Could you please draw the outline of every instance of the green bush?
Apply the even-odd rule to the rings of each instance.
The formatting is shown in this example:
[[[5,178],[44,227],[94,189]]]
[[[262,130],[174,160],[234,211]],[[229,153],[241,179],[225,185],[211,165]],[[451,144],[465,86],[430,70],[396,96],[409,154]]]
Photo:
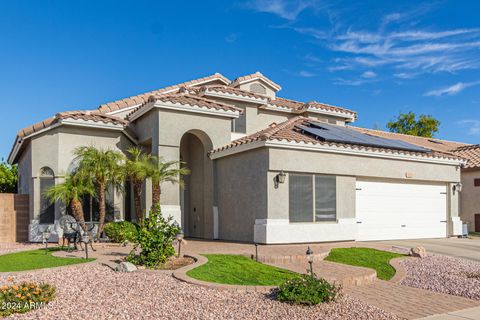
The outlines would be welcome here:
[[[112,242],[119,243],[123,243],[126,241],[133,241],[137,232],[137,228],[135,224],[127,221],[123,221],[119,222],[112,222],[105,224],[104,231],[108,237]]]
[[[316,278],[315,276],[305,275],[300,276],[286,281],[277,289],[276,296],[277,300],[294,304],[311,305],[327,302],[333,302],[339,295],[340,288],[332,284],[321,278]]]
[[[131,252],[127,258],[128,261],[138,265],[143,265],[149,267],[156,267],[164,263],[175,254],[175,250],[173,246],[173,242],[177,233],[181,230],[173,221],[173,217],[163,218],[159,205],[155,210],[151,210],[148,218],[143,219],[138,228],[138,232],[132,240],[136,245],[140,246],[141,250],[139,254],[135,254],[135,249]]]
[[[40,284],[24,282],[20,284],[5,285],[0,287],[0,317],[5,317],[14,313],[23,313],[46,306],[50,302],[55,298],[55,288],[47,284]]]

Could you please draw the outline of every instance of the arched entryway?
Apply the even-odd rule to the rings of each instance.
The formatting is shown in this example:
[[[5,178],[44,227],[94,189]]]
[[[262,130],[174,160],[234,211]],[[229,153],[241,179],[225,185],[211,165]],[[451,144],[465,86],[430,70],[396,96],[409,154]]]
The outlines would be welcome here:
[[[198,238],[213,238],[213,165],[212,160],[208,157],[207,152],[212,149],[212,143],[209,137],[203,131],[195,130],[191,130],[183,135],[180,144],[180,160],[186,163],[186,167],[191,171],[190,175],[184,177],[185,185],[181,192],[182,225],[186,236]]]

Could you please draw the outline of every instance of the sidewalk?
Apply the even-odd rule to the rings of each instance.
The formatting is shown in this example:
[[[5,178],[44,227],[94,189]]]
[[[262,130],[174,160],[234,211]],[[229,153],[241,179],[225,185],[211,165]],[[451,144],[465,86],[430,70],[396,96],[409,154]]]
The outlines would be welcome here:
[[[473,307],[475,308],[466,309],[454,312],[446,313],[444,314],[431,316],[420,319],[423,320],[476,320],[480,319],[480,307]]]

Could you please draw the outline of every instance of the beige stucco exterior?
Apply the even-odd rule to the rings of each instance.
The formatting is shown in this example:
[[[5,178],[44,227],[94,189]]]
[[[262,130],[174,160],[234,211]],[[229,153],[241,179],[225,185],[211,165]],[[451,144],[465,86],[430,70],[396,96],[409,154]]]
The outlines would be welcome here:
[[[459,234],[460,226],[458,207],[458,192],[453,194],[452,189],[454,184],[461,180],[459,166],[423,162],[370,157],[280,148],[263,147],[217,159],[217,186],[226,192],[219,193],[219,203],[220,229],[220,237],[252,242],[267,243],[300,242],[317,241],[338,241],[355,240],[356,236],[355,205],[357,180],[366,178],[380,181],[407,182],[444,183],[449,191],[447,197],[448,231],[450,235]],[[289,223],[289,173],[336,175],[337,209],[337,221],[317,223]],[[279,185],[275,183],[275,177],[282,170],[288,174],[285,183]]]
[[[480,214],[480,187],[474,187],[474,179],[480,179],[480,169],[469,169],[462,171],[462,177],[461,181],[463,186],[460,196],[461,200],[460,211],[460,216],[462,220],[468,224],[468,228],[469,232],[480,231],[480,230],[475,230],[475,214]]]
[[[253,148],[246,146],[230,149],[226,155],[210,156],[210,151],[230,144],[233,137],[249,135],[264,129],[273,123],[279,124],[300,114],[305,117],[342,126],[356,118],[356,113],[344,113],[319,109],[315,112],[285,108],[277,110],[267,103],[277,96],[278,88],[263,81],[249,80],[236,86],[247,91],[256,83],[255,90],[265,89],[264,96],[257,99],[233,94],[218,94],[207,98],[233,107],[229,109],[215,108],[151,99],[140,104],[111,112],[112,116],[128,119],[128,125],[110,126],[97,121],[57,126],[35,134],[25,140],[17,159],[20,174],[19,193],[30,194],[30,241],[41,241],[38,219],[41,199],[39,177],[41,168],[46,167],[53,169],[56,183],[60,183],[73,160],[75,148],[88,145],[125,152],[132,145],[141,146],[145,151],[168,161],[183,161],[192,173],[184,178],[185,188],[169,183],[162,183],[161,204],[163,215],[170,216],[182,226],[187,236],[201,238],[264,243],[291,243],[356,240],[357,233],[356,212],[356,189],[358,180],[367,179],[382,181],[430,183],[445,185],[447,192],[448,235],[456,235],[461,222],[459,218],[459,194],[452,192],[454,184],[460,181],[460,162],[434,161],[430,158],[396,157],[388,152],[361,153],[358,148],[347,152],[295,145],[259,145]],[[336,221],[317,223],[289,223],[289,175],[294,173],[331,175],[336,177]],[[468,222],[475,210],[470,200],[480,195],[467,186],[473,184],[469,175],[463,175],[464,193],[462,197],[462,215]],[[113,197],[116,219],[125,219],[124,194],[116,191]],[[144,183],[142,210],[146,213],[151,204],[151,180]],[[245,121],[245,132],[232,132],[232,121]],[[59,203],[55,205],[55,219],[65,213],[65,206]],[[275,179],[281,170],[287,174],[285,183],[278,184]],[[126,128],[134,132],[134,138],[128,134]],[[240,116],[235,107],[244,111]],[[219,84],[216,79],[212,84]]]
[[[74,151],[77,147],[84,146],[94,146],[100,148],[110,148],[118,151],[127,150],[131,143],[129,139],[119,131],[104,130],[88,128],[89,129],[82,129],[66,126],[62,126],[36,136],[30,140],[23,153],[19,163],[20,171],[20,192],[30,194],[30,241],[41,241],[39,231],[39,219],[41,198],[40,183],[41,168],[47,167],[54,171],[56,183],[61,183],[65,174],[67,173],[70,165],[75,158]],[[115,216],[122,220],[124,211],[123,204],[123,194],[116,193],[113,198],[114,200]],[[55,220],[65,213],[65,206],[58,202],[55,205]],[[43,229],[49,226],[43,225],[40,228]]]

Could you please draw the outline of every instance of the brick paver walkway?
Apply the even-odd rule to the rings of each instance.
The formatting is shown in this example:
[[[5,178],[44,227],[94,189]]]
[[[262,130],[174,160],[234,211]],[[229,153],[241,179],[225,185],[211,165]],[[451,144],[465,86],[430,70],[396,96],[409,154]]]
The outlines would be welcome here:
[[[352,286],[345,289],[346,293],[350,295],[382,309],[393,313],[403,318],[410,319],[416,319],[437,314],[445,313],[479,306],[480,302],[464,298],[410,287],[381,280],[378,280],[373,283],[362,286]]]

